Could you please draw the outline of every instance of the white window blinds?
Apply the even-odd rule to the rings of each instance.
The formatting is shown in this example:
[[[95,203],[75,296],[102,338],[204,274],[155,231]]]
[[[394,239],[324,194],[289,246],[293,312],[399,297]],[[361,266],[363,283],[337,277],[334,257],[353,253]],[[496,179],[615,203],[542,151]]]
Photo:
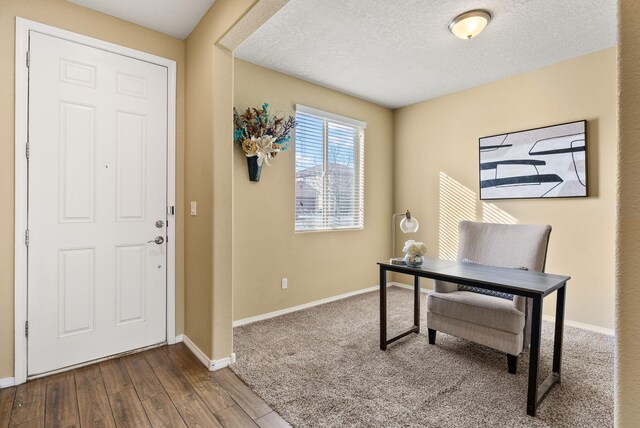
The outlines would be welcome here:
[[[297,104],[296,109],[295,149],[296,159],[295,169],[296,173],[295,228],[296,232],[350,229],[362,229],[364,224],[364,130],[366,123],[303,106]]]

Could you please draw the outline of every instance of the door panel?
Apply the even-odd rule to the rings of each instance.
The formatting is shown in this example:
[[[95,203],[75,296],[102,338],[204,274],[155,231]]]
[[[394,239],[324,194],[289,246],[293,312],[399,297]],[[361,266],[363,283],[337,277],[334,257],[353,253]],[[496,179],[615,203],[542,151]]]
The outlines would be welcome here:
[[[145,270],[145,250],[144,246],[127,246],[117,248],[116,269],[117,292],[116,301],[116,309],[117,317],[116,322],[118,325],[126,323],[140,321],[144,320],[145,298]]]
[[[61,222],[93,222],[95,202],[95,132],[95,119],[96,111],[95,107],[76,105],[65,102],[60,102],[60,136],[59,143],[60,165],[59,202]]]
[[[116,198],[117,204],[117,221],[144,221],[145,195],[145,155],[146,149],[145,144],[146,116],[137,114],[118,111],[117,116],[117,194]]]
[[[59,337],[94,331],[94,310],[95,306],[94,293],[95,282],[94,267],[95,250],[91,248],[83,249],[65,250],[59,251],[59,261],[58,270],[59,274],[58,283],[59,292],[58,297],[58,315]]]
[[[166,229],[154,226],[157,219],[166,222],[167,120],[167,68],[42,34],[30,32],[29,104],[29,168],[28,343],[28,375],[34,375],[166,341],[166,244],[147,243],[157,236],[166,237]]]

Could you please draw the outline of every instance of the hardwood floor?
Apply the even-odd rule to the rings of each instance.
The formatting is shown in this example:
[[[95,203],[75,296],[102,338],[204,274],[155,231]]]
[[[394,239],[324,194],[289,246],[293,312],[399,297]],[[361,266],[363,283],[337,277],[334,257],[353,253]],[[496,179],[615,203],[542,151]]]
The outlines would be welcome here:
[[[289,427],[288,423],[277,414],[228,368],[210,372],[193,355],[183,343],[133,354],[52,376],[35,380],[19,386],[0,390],[0,428],[15,427],[188,427],[251,427],[272,428]]]

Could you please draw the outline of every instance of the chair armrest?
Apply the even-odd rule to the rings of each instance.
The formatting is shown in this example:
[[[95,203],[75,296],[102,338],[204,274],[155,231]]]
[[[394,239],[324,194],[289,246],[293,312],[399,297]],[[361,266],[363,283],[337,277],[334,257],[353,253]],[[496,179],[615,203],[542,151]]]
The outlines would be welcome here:
[[[527,298],[522,296],[516,295],[514,295],[513,302],[513,304],[514,308],[521,312],[526,314],[526,308]]]
[[[532,311],[533,303],[533,299],[521,296],[515,295],[513,301],[514,308],[521,312],[525,314],[525,322],[523,346],[523,350],[528,348],[530,346],[531,332]]]
[[[432,282],[434,283],[434,287],[433,291],[435,292],[442,293],[448,293],[456,291],[458,291],[458,285],[453,283],[443,281],[435,280]]]

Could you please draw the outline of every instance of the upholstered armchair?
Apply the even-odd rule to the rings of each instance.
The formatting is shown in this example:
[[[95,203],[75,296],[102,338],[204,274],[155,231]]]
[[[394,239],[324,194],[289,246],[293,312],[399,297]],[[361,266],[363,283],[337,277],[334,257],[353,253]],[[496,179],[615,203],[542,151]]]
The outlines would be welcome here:
[[[532,300],[528,298],[440,281],[434,281],[434,291],[427,296],[427,320],[429,343],[434,345],[437,331],[453,335],[487,346],[507,354],[508,368],[510,373],[516,373],[518,355],[529,346]],[[540,272],[544,272],[548,243],[551,227],[547,225],[513,225],[463,221],[459,225],[459,244],[457,257],[458,261]]]

